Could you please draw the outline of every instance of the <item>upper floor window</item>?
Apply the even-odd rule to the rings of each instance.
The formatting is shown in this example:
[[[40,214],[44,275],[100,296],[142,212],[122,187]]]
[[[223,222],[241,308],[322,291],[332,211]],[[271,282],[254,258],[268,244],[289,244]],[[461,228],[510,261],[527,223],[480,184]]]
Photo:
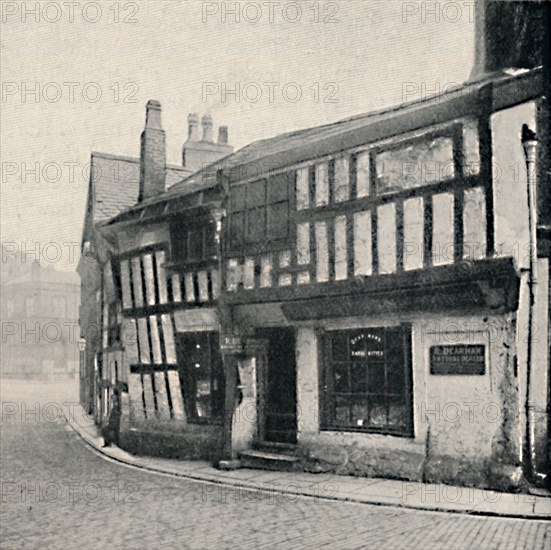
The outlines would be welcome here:
[[[282,173],[269,178],[234,186],[231,190],[229,210],[230,222],[230,246],[235,247],[245,244],[256,243],[266,240],[285,239],[289,233],[289,189],[290,177],[288,173]]]
[[[424,186],[455,178],[455,170],[453,154],[453,142],[451,137],[438,137],[432,139],[392,149],[378,153],[376,157],[376,184],[377,194],[385,194]]]
[[[202,225],[191,226],[182,227],[175,224],[172,231],[172,241],[173,257],[175,261],[190,262],[199,262],[211,259],[216,258],[217,254],[217,250],[215,236],[215,226],[212,222]]]

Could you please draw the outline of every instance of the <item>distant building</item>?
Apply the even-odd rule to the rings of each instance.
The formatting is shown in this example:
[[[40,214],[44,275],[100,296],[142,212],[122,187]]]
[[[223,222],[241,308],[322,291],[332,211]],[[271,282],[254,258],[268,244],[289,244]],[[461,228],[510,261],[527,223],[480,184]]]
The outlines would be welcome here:
[[[496,60],[492,18],[507,24],[497,2],[477,3],[477,59],[472,81],[447,94],[256,142],[167,188],[164,169],[165,149],[158,101],[148,102],[142,150],[138,201],[93,226],[103,245],[95,307],[101,313],[101,367],[95,371],[98,422],[106,422],[113,385],[122,389],[121,445],[134,452],[210,459],[222,467],[301,468],[310,471],[508,488],[539,479],[549,470],[549,269],[551,213],[549,206],[549,137],[548,56],[529,55]],[[523,9],[548,11],[549,5],[516,5],[508,24],[516,25]],[[541,12],[529,22],[539,26]]]
[[[58,271],[50,267],[44,267],[36,262],[19,262],[19,267],[12,272],[15,276],[5,273],[1,281],[2,307],[1,314],[2,320],[1,377],[54,379],[72,377],[76,377],[79,371],[78,336],[79,283],[77,273]]]

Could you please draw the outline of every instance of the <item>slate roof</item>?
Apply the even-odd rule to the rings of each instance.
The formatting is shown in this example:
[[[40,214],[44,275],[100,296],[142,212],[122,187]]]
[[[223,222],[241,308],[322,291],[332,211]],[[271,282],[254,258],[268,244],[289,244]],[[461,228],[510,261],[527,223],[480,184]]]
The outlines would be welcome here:
[[[92,177],[91,182],[93,197],[94,222],[102,222],[115,216],[123,210],[127,209],[134,205],[138,199],[140,170],[140,160],[136,158],[93,152],[91,166]],[[191,174],[191,171],[182,167],[167,164],[166,183],[168,188]]]
[[[255,172],[246,168],[255,168],[264,174],[271,169],[304,162],[318,157],[389,138],[406,132],[436,124],[440,121],[449,120],[470,114],[480,109],[480,92],[488,88],[490,108],[497,110],[517,103],[523,98],[534,97],[543,90],[542,71],[538,69],[524,71],[521,75],[499,72],[485,75],[476,81],[470,81],[443,94],[400,104],[394,107],[359,115],[333,123],[283,134],[257,141],[221,159],[171,186],[165,192],[127,208],[122,216],[126,219],[148,206],[168,201],[217,186],[217,171],[221,169],[230,174],[230,182],[241,180],[240,173],[252,177]]]

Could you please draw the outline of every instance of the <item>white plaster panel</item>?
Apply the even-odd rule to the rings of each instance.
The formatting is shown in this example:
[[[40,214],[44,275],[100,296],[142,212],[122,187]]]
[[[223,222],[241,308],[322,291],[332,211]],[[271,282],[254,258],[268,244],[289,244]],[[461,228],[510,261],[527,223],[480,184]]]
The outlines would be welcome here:
[[[153,355],[153,360],[155,364],[161,364],[162,362],[161,348],[160,339],[157,321],[157,317],[154,315],[149,316],[149,322],[151,339],[151,343]]]
[[[130,279],[129,260],[122,260],[120,263],[121,276],[122,298],[123,308],[127,309],[133,308],[132,299],[130,283]]]
[[[405,200],[403,205],[404,221],[404,248],[403,265],[405,270],[419,269],[423,267],[424,241],[424,210],[423,197],[414,197]]]
[[[327,227],[326,222],[316,222],[315,225],[316,253],[316,276],[317,282],[324,282],[328,281],[329,274],[328,267],[329,258],[328,249]]]
[[[389,203],[377,207],[377,240],[379,269],[379,273],[384,274],[396,273],[396,263],[397,259],[396,252],[396,208],[394,203]]]
[[[463,248],[463,257],[470,260],[483,259],[486,255],[486,206],[485,193],[483,187],[475,187],[464,191],[463,226],[464,235],[463,239],[464,243]]]
[[[335,280],[346,280],[348,273],[347,242],[347,231],[346,216],[339,216],[335,218],[334,229],[335,257]]]
[[[147,320],[144,316],[144,318],[138,319],[138,337],[140,345],[140,363],[147,365],[151,362],[150,355],[149,342],[149,338],[147,332]]]
[[[372,274],[372,226],[371,211],[358,212],[354,214],[354,274],[368,276]]]
[[[433,206],[433,264],[436,266],[454,263],[454,198],[452,193],[441,193],[432,196]]]
[[[157,251],[155,255],[156,259],[157,281],[158,288],[159,292],[159,302],[162,304],[166,304],[168,301],[167,288],[167,275],[164,266],[166,259],[166,255],[164,251]]]
[[[146,297],[147,305],[155,305],[155,278],[153,270],[152,254],[145,254],[142,258],[144,270],[146,293]]]

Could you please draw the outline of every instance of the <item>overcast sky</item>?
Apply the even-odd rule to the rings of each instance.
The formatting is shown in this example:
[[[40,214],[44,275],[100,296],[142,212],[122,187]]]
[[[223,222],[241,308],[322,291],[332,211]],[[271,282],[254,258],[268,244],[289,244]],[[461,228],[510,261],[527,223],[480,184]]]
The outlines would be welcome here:
[[[253,141],[289,131],[322,124],[410,100],[468,78],[473,58],[473,31],[472,2],[439,2],[437,14],[428,10],[435,2],[405,2],[398,0],[285,1],[224,2],[204,2],[200,0],[118,2],[108,1],[71,4],[60,2],[3,2],[1,66],[2,76],[1,151],[2,163],[1,240],[40,249],[43,261],[57,259],[56,267],[75,270],[77,258],[70,257],[68,243],[80,242],[91,150],[138,157],[147,99],[157,99],[162,103],[168,163],[181,164],[181,147],[186,138],[188,112],[212,113],[215,128],[228,124],[230,143],[238,149]],[[231,12],[236,3],[241,10],[239,22]],[[230,92],[240,82],[239,102]],[[25,4],[28,11],[40,4],[39,13],[24,13]]]

